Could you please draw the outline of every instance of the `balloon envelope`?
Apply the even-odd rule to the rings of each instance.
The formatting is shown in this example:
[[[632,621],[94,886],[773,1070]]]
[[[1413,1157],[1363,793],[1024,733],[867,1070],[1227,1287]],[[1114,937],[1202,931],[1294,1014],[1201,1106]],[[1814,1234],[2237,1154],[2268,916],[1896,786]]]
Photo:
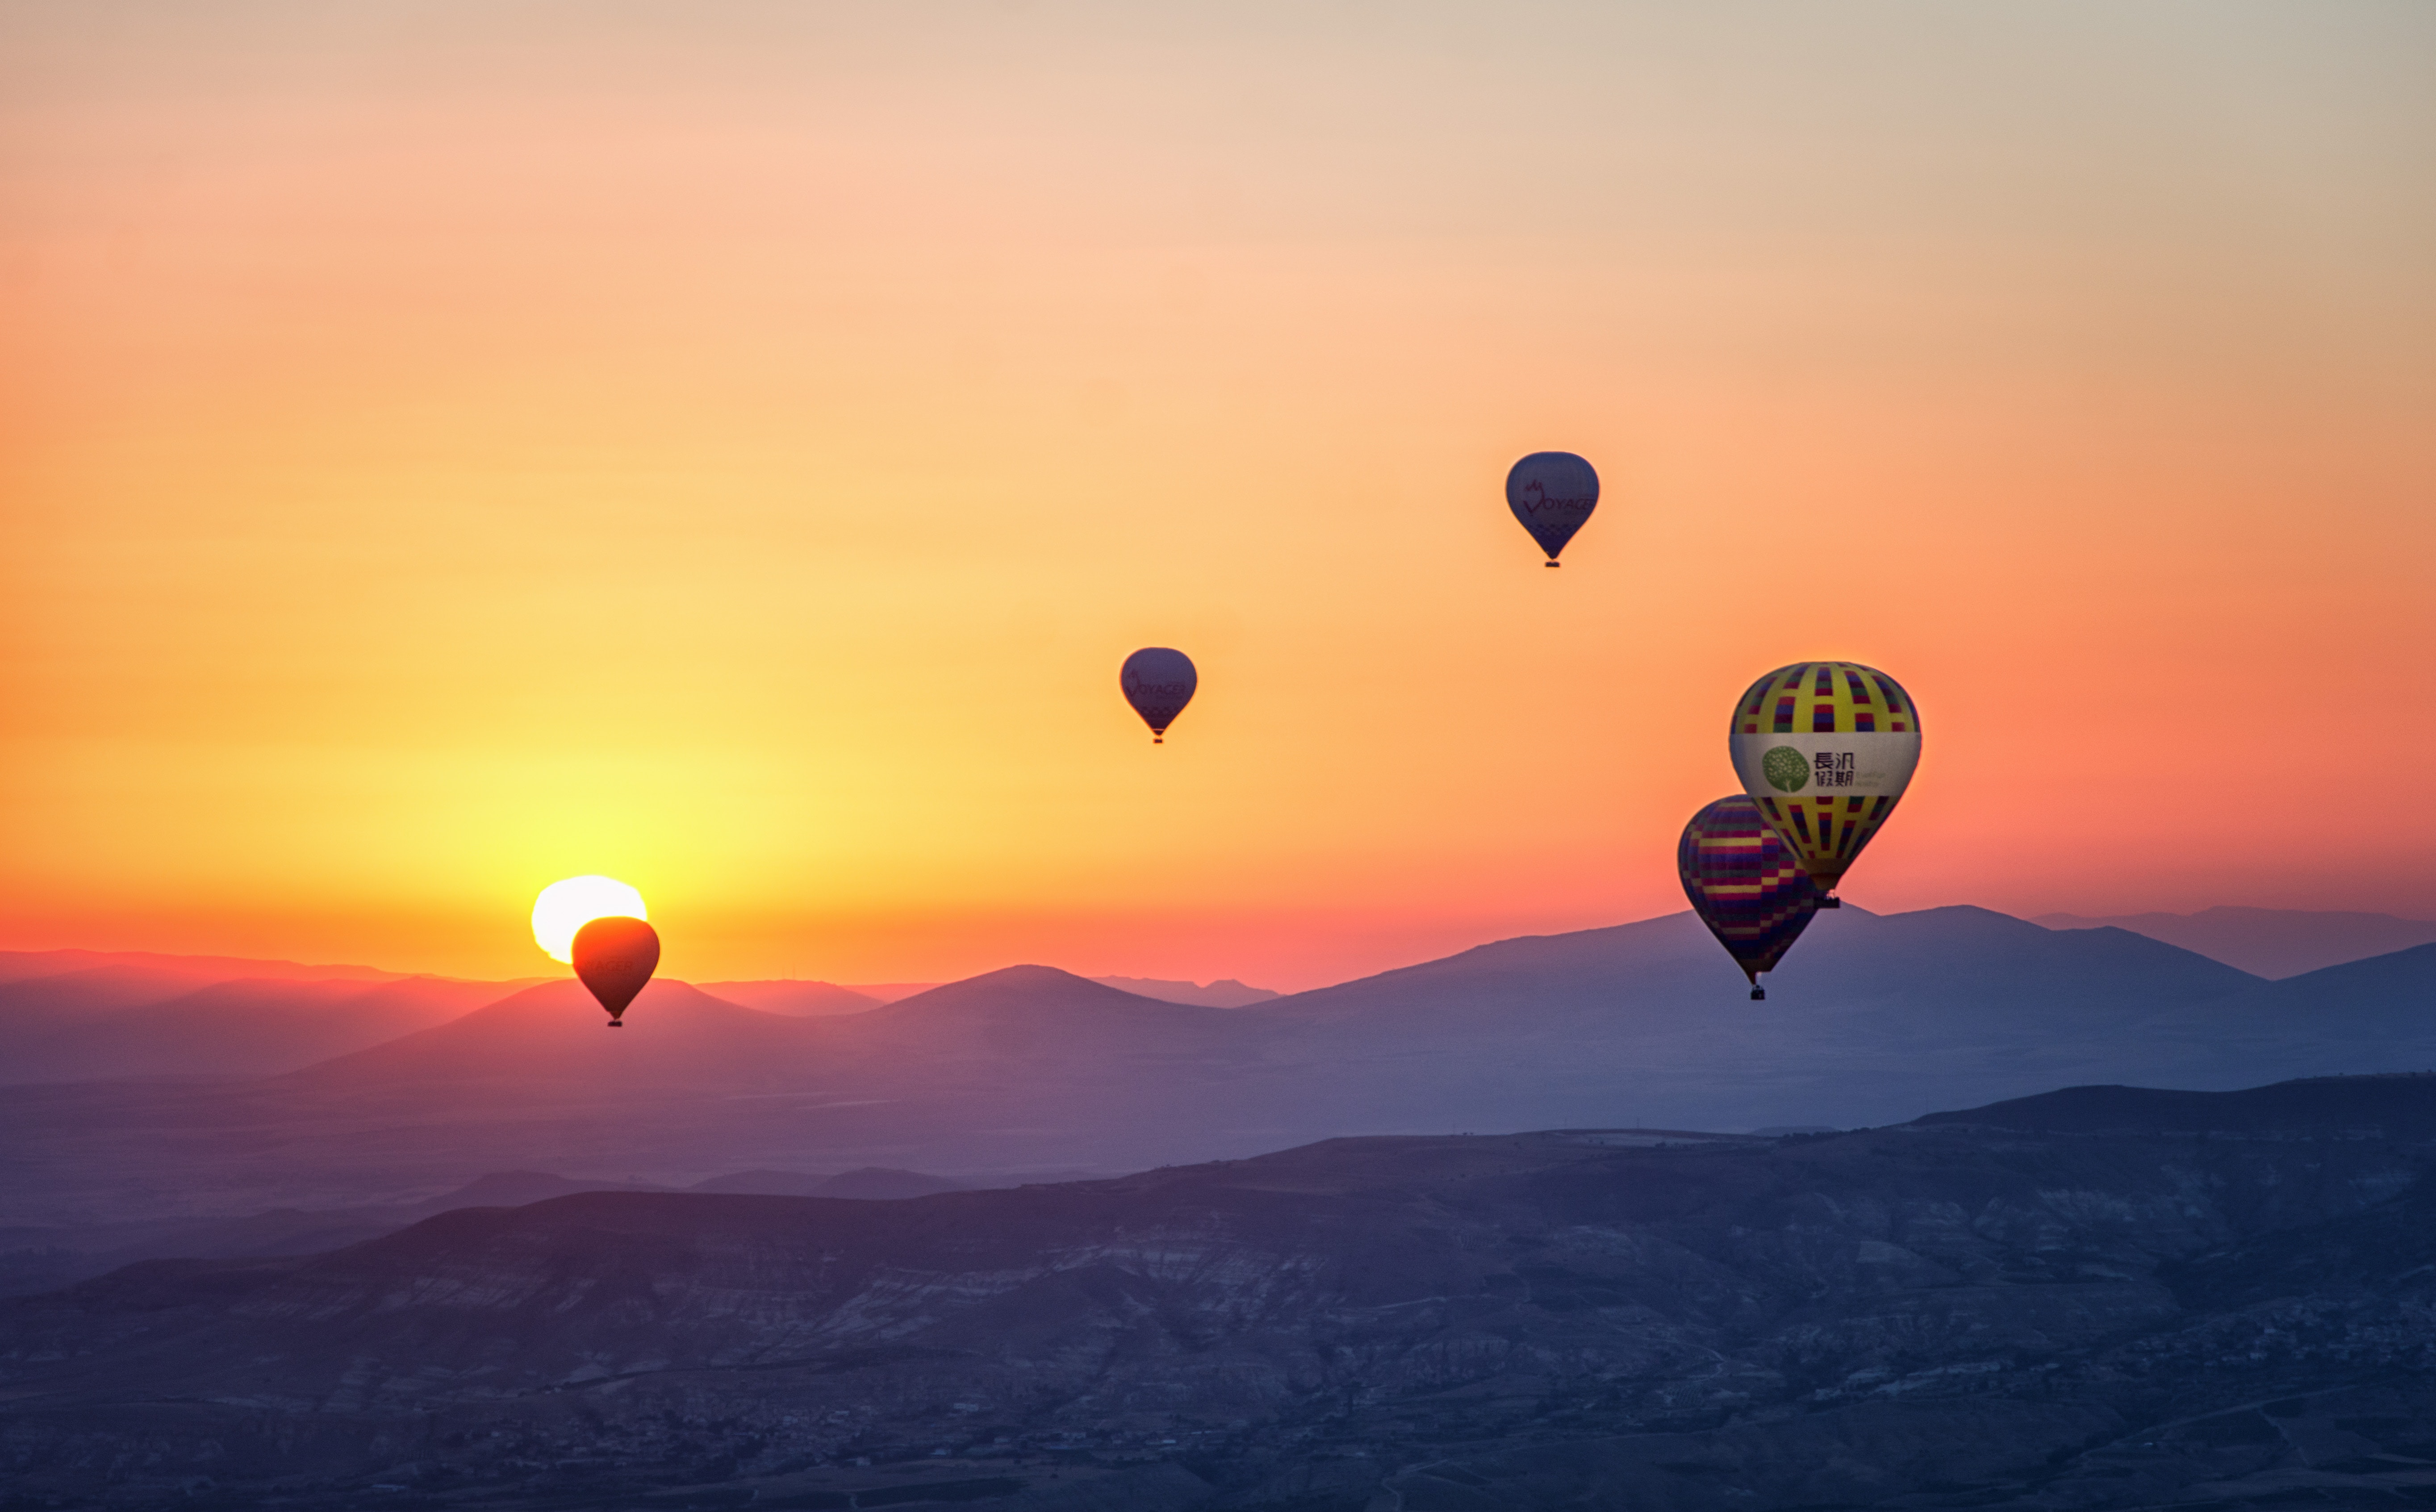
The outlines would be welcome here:
[[[1736,795],[1710,803],[1689,821],[1679,842],[1679,874],[1694,909],[1755,985],[1760,973],[1772,969],[1815,916],[1821,896],[1800,863],[1748,796]]]
[[[604,916],[588,921],[575,934],[570,954],[579,978],[608,1013],[613,1025],[654,973],[660,955],[660,942],[652,926],[642,920],[624,916]]]
[[[1146,648],[1130,654],[1121,669],[1121,687],[1126,700],[1153,731],[1156,742],[1192,699],[1197,687],[1197,674],[1192,663],[1183,652],[1164,648]]]
[[[1731,758],[1743,787],[1821,890],[1833,889],[1892,810],[1910,781],[1922,749],[1918,709],[1905,690],[1888,675],[1857,663],[1820,661],[1782,667],[1755,682],[1735,707],[1729,737]]]
[[[1524,457],[1510,468],[1505,486],[1508,506],[1552,564],[1594,510],[1600,488],[1595,471],[1584,458],[1567,452],[1539,452]]]

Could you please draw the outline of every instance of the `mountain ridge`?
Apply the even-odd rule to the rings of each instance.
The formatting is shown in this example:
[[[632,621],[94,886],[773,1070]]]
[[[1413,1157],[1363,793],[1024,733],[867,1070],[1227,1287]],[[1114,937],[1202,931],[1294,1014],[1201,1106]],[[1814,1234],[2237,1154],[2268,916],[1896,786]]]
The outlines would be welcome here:
[[[1885,1126],[1928,1108],[1983,1104],[2057,1086],[2120,1083],[2220,1090],[2298,1073],[2422,1069],[2436,1065],[2436,964],[2409,951],[2272,983],[2127,930],[2052,931],[1988,911],[1961,907],[1881,916],[1852,907],[1822,916],[1760,1003],[1749,1001],[1733,965],[1687,915],[1492,944],[1444,960],[1238,1009],[1164,1003],[1041,965],[1006,968],[856,1013],[802,1018],[746,1008],[673,981],[652,984],[615,1032],[573,982],[548,982],[398,1040],[267,1080],[181,1088],[121,1083],[50,1087],[0,1103],[0,1141],[20,1154],[1,1221],[32,1226],[403,1203],[493,1170],[576,1168],[676,1188],[739,1170],[912,1169],[986,1186],[1045,1171],[1097,1172],[1240,1156],[1336,1135],[1629,1126],[1728,1129]],[[270,1144],[242,1131],[281,1128]]]
[[[2038,915],[2029,921],[2050,929],[2120,928],[2188,948],[2274,981],[2436,941],[2436,922],[2364,912],[2287,910],[2220,905],[2188,914],[2155,912],[2105,917],[2055,913]]]

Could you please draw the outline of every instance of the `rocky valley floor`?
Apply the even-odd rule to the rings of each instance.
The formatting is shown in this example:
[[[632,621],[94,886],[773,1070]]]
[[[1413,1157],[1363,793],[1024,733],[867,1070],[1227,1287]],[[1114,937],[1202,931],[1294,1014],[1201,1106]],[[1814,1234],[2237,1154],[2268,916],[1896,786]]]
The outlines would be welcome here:
[[[2203,1095],[2083,1089],[1879,1130],[1777,1138],[1610,1132],[1335,1140],[1263,1157],[1097,1181],[879,1202],[617,1192],[448,1213],[369,1243],[299,1260],[151,1262],[0,1309],[0,1507],[833,1507],[1409,1509],[1924,1507],[2436,1506],[2436,1078],[2377,1076]]]

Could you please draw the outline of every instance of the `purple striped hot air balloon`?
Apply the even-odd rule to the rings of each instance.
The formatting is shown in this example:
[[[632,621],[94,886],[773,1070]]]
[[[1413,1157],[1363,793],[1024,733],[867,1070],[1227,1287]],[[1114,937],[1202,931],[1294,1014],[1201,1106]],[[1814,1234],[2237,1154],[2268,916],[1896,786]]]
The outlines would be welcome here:
[[[1773,967],[1809,924],[1822,897],[1800,860],[1748,796],[1737,794],[1710,803],[1689,821],[1679,842],[1679,872],[1692,907],[1749,978],[1753,1000],[1766,998],[1758,976]]]

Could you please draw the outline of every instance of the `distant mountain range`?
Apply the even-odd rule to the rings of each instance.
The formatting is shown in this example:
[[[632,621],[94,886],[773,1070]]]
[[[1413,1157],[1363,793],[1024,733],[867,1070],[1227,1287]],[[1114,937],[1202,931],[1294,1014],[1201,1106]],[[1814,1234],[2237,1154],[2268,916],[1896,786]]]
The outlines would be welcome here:
[[[220,1078],[276,1075],[431,1027],[556,976],[493,983],[408,975],[368,967],[135,952],[0,952],[0,1026],[9,1052],[0,1058],[0,1085],[153,1077]],[[2273,981],[2436,941],[2436,923],[2375,913],[2218,908],[2192,914],[2152,913],[2108,918],[2052,913],[2030,921],[2052,930],[2124,929]],[[794,1017],[854,1016],[931,991],[938,983],[838,984],[820,981],[754,980],[700,983],[707,995],[764,1013]],[[1280,1002],[1287,996],[1228,979],[1207,982],[1112,976],[1088,979],[1139,997],[1186,1005],[1240,1008]],[[1671,916],[1696,957],[1704,947],[1684,914]],[[1797,969],[1809,959],[1807,946],[1794,957]],[[1371,981],[1403,981],[1392,971]]]
[[[1979,909],[1949,908],[1882,917],[1850,907],[1822,916],[1759,1003],[1748,1000],[1733,966],[1690,916],[1496,944],[1354,982],[1229,1009],[1157,1001],[1043,966],[1013,967],[852,1013],[802,1017],[747,1007],[673,980],[652,983],[613,1034],[576,983],[553,981],[305,1068],[237,1080],[21,1086],[0,1102],[1,1223],[38,1227],[411,1204],[491,1170],[535,1169],[678,1189],[724,1172],[900,1168],[983,1186],[1245,1155],[1336,1135],[1627,1126],[1725,1129],[1865,1126],[2078,1083],[2126,1082],[2209,1090],[2294,1075],[2436,1068],[2436,945],[2271,982],[2122,929],[2052,930]],[[262,1029],[250,1029],[239,1003],[214,1011],[222,1034],[285,1044],[277,999]]]
[[[218,1079],[277,1075],[433,1027],[551,978],[481,982],[246,959],[68,950],[0,954],[0,1085],[150,1078]],[[885,984],[859,990],[823,982],[785,980],[710,982],[702,990],[727,1002],[786,1017],[815,1017],[864,1013],[937,984]],[[1228,980],[1208,983],[1110,977],[1105,982],[1138,997],[1230,1008],[1272,1000],[1280,995]]]
[[[58,1294],[0,1302],[0,1429],[12,1497],[26,1505],[637,1507],[966,1505],[980,1512],[1499,1512],[1628,1506],[1700,1512],[1962,1508],[2037,1512],[2426,1505],[2436,1477],[2436,1076],[2311,1080],[2217,1095],[2086,1086],[1857,1133],[1769,1138],[1628,1130],[1358,1138],[1107,1180],[873,1202],[610,1190],[445,1212],[399,1232],[319,1256],[147,1262]],[[1126,1011],[1092,995],[1036,980],[1074,1021]],[[993,1017],[974,984],[925,1022]],[[1855,945],[1903,946],[1900,918],[1844,931]]]
[[[2436,922],[2369,912],[2318,912],[2217,906],[2189,915],[2161,912],[2098,917],[2052,912],[2030,920],[2049,929],[2121,928],[2205,955],[2264,978],[2279,980],[2335,965],[2436,942]]]

